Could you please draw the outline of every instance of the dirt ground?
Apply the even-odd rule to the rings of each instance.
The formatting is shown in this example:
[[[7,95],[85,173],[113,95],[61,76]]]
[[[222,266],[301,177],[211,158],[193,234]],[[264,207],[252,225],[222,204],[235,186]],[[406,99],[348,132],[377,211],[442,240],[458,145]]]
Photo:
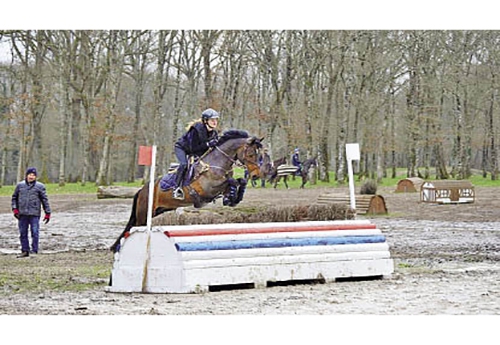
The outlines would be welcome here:
[[[357,219],[369,219],[378,226],[386,237],[395,266],[393,276],[384,279],[271,287],[259,289],[245,289],[195,294],[137,294],[104,292],[113,262],[113,254],[107,250],[122,230],[129,216],[132,199],[99,199],[91,195],[61,196],[49,195],[54,215],[49,225],[42,225],[40,244],[41,252],[26,259],[18,259],[19,247],[17,224],[10,211],[10,198],[0,198],[0,261],[2,268],[0,295],[0,315],[346,315],[500,315],[500,188],[476,188],[476,202],[471,204],[441,205],[420,203],[418,193],[394,193],[393,188],[379,188],[378,193],[384,197],[389,214],[381,216],[358,216]],[[240,207],[274,205],[307,205],[315,202],[319,195],[327,192],[348,193],[348,188],[315,188],[308,185],[305,189],[265,189],[249,187]],[[26,281],[35,281],[40,276],[53,275],[52,280],[61,285],[38,290],[34,288],[26,290],[12,284],[7,277],[26,275]],[[81,281],[89,284],[81,291],[64,291],[64,281]],[[85,266],[102,267],[98,275],[80,273]],[[205,208],[221,207],[220,201]]]

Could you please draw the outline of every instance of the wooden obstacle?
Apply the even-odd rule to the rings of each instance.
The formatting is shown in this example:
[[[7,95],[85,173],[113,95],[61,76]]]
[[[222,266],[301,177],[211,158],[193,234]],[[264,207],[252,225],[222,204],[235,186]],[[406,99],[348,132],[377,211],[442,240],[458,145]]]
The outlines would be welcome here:
[[[397,186],[395,192],[401,193],[400,192],[406,193],[409,192],[419,192],[424,181],[422,178],[416,177],[412,177],[410,178],[403,179],[399,181],[398,180]]]
[[[471,182],[466,180],[440,180],[436,181],[426,181],[421,187],[420,198],[421,202],[445,204],[470,203],[474,203],[475,199],[475,189]]]
[[[366,277],[386,277],[392,274],[394,267],[385,237],[375,225],[366,220],[324,221],[269,223],[247,223],[171,226],[153,227],[150,232],[144,227],[135,227],[122,242],[120,250],[115,255],[110,286],[105,290],[112,292],[183,293],[211,291],[214,287],[249,284],[253,287],[264,287],[274,282],[309,280],[319,280],[323,282],[331,282],[341,278]]]
[[[355,195],[356,213],[359,214],[387,214],[388,212],[385,201],[384,197],[381,195],[376,195],[361,194]],[[330,204],[334,203],[346,205],[350,206],[350,196],[346,194],[330,193],[319,195],[316,203],[321,204]]]
[[[99,186],[97,192],[97,199],[114,198],[133,198],[136,193],[140,190],[140,187],[133,187],[113,186]]]

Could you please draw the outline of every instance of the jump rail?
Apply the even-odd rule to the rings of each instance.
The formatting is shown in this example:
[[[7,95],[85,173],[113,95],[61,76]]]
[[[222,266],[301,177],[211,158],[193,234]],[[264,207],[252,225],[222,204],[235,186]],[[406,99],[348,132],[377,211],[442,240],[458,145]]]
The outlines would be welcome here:
[[[252,284],[256,287],[264,287],[271,282],[320,279],[325,282],[332,282],[339,278],[362,277],[387,277],[393,273],[394,267],[385,237],[375,225],[366,220],[253,223],[165,226],[153,227],[149,233],[145,227],[135,227],[122,242],[120,251],[116,253],[110,283],[106,290],[112,292],[184,293],[209,291],[210,287],[238,284]]]

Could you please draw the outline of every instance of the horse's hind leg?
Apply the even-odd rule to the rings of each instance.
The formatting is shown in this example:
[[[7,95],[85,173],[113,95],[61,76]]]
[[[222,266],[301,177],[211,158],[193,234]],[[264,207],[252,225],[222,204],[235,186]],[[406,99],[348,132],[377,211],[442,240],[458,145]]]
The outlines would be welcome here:
[[[124,230],[116,240],[110,248],[110,250],[114,253],[118,251],[121,240],[125,235],[132,227],[129,222],[125,228]]]
[[[137,205],[143,191],[148,189],[143,188],[137,192],[134,196],[132,205],[132,209],[130,217],[128,222],[124,230],[123,231],[114,243],[110,248],[111,252],[115,252],[119,250],[120,241],[125,235],[133,226],[138,225],[137,222],[137,213],[136,215],[138,205]]]

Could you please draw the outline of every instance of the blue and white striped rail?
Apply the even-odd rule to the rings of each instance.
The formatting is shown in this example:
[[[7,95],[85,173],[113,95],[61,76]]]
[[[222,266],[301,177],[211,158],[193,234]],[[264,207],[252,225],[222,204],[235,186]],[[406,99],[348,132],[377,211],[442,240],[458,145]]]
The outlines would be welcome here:
[[[267,223],[167,226],[155,227],[148,233],[145,227],[135,227],[123,241],[120,252],[116,254],[112,275],[112,282],[107,291],[120,292],[184,293],[207,291],[210,286],[251,283],[258,287],[266,286],[268,282],[298,280],[321,279],[330,282],[338,278],[381,276],[390,276],[394,268],[385,237],[377,227],[366,220],[354,220],[350,221],[326,221]]]

